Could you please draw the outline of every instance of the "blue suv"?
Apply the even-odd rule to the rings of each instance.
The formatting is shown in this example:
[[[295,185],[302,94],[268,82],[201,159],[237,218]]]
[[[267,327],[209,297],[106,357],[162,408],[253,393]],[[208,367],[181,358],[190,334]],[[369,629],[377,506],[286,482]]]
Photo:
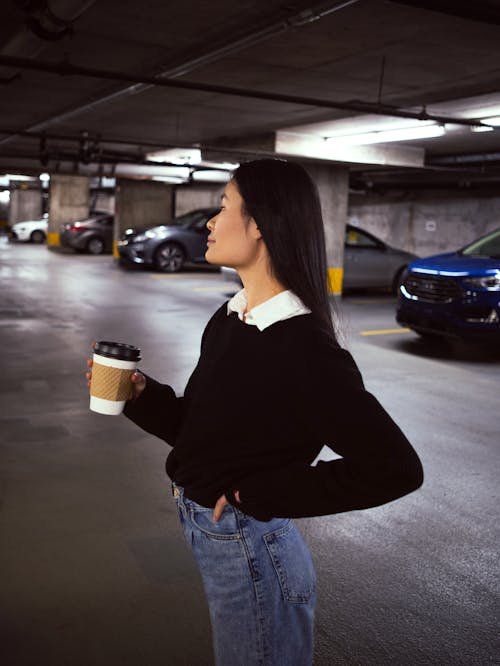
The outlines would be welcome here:
[[[450,336],[472,342],[487,341],[500,342],[500,230],[499,228],[458,251],[416,260],[410,263],[400,285],[398,305],[396,318],[399,324],[413,330],[422,336]]]

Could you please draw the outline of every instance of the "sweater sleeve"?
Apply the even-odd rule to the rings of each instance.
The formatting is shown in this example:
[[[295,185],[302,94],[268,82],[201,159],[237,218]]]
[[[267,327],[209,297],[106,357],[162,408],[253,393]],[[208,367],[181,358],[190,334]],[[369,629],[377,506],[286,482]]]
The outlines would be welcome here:
[[[156,436],[165,441],[171,446],[175,446],[175,442],[182,423],[187,397],[177,397],[173,389],[168,385],[160,383],[145,374],[146,380],[146,387],[137,399],[126,403],[124,411],[125,416],[147,432]],[[201,353],[204,348],[208,334],[215,320],[227,311],[227,302],[216,311],[207,324],[202,335],[201,344]]]
[[[173,447],[182,421],[184,397],[177,397],[174,391],[170,386],[161,384],[152,378],[146,375],[146,387],[137,399],[125,403],[124,415],[145,431],[156,436],[165,441]]]
[[[273,517],[297,517],[316,516],[372,507],[394,500],[420,487],[423,481],[423,470],[418,457],[407,438],[374,396],[365,389],[358,369],[349,353],[333,344],[324,344],[315,348],[314,359],[309,359],[308,367],[297,368],[298,386],[294,387],[295,395],[301,398],[299,408],[311,434],[311,442],[325,444],[342,457],[330,462],[320,462],[314,468],[309,465],[314,456],[310,442],[304,442],[304,455],[301,460],[282,468],[266,469],[240,480],[235,488],[229,489],[228,500],[237,505],[245,512],[263,520]],[[239,490],[240,505],[234,501],[234,490]]]

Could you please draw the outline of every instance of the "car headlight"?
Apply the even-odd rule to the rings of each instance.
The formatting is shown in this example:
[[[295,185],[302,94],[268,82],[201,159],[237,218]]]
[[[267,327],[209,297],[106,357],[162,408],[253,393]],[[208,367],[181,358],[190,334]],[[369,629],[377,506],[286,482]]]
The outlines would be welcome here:
[[[143,242],[148,241],[146,240],[154,238],[157,236],[156,232],[149,230],[146,231],[142,233],[141,233],[130,239],[129,240],[130,243]]]
[[[497,274],[474,278],[470,278],[464,279],[464,284],[470,287],[477,288],[485,289],[489,291],[500,291],[500,273]]]

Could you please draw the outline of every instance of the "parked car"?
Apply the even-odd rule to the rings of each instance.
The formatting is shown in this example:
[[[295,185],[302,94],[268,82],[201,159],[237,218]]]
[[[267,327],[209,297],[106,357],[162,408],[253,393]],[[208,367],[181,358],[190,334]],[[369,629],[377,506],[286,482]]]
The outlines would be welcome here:
[[[46,241],[48,224],[48,214],[44,214],[41,219],[31,220],[19,222],[12,225],[9,232],[9,238],[12,240],[16,240],[37,243],[42,243]]]
[[[60,239],[61,245],[71,248],[79,252],[87,252],[94,255],[98,255],[103,253],[112,251],[113,241],[114,216],[110,214],[95,212],[86,219],[79,221],[62,224],[60,231]]]
[[[204,263],[207,246],[207,237],[209,232],[206,226],[208,220],[219,212],[220,208],[205,208],[194,210],[173,219],[167,224],[140,230],[129,229],[122,236],[118,243],[118,251],[121,259],[125,262],[152,266],[161,272],[176,272],[182,269],[186,262],[199,263]]]
[[[405,269],[411,260],[416,259],[416,255],[402,250],[391,247],[370,233],[352,225],[346,225],[346,230],[344,250],[344,258],[343,289],[348,290],[360,288],[366,288],[389,289],[396,292]]]
[[[363,288],[389,289],[396,292],[405,269],[409,262],[416,258],[416,255],[391,247],[368,232],[352,225],[346,225],[344,257],[343,290],[346,291]],[[225,278],[239,282],[239,278],[235,270],[223,267],[222,272]]]
[[[455,252],[445,253],[414,261],[409,266],[401,285],[396,318],[400,324],[413,330],[422,336],[450,336],[469,341],[492,340],[500,343],[500,228]]]

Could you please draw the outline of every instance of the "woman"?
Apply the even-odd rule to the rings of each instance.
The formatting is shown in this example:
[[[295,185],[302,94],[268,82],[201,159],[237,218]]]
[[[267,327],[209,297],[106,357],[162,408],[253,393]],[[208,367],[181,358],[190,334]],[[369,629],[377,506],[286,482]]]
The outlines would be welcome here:
[[[422,482],[422,467],[411,445],[377,400],[364,389],[362,378],[351,356],[337,344],[329,303],[323,223],[316,186],[303,168],[291,162],[267,159],[241,164],[224,190],[220,213],[210,220],[206,259],[210,263],[235,267],[245,287],[213,315],[202,336],[200,358],[181,398],[171,388],[137,372],[132,375],[133,396],[125,408],[126,417],[174,447],[166,460],[183,529],[200,568],[209,605],[217,666],[306,666],[312,663],[315,578],[310,552],[290,519],[366,508],[386,503],[418,488]],[[325,443],[342,457],[310,466]]]

